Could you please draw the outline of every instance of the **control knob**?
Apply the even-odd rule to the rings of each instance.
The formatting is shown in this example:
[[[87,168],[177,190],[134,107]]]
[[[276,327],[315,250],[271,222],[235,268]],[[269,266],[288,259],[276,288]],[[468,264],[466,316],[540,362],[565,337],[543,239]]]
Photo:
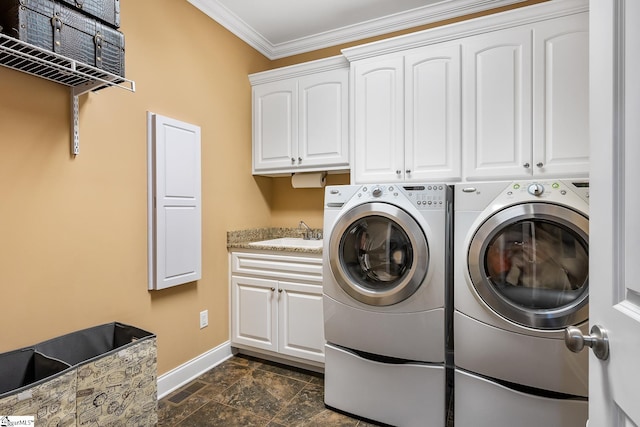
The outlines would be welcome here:
[[[372,189],[372,194],[374,197],[378,197],[382,196],[383,192],[382,188],[378,186],[377,186]]]
[[[528,191],[531,195],[538,196],[542,195],[545,189],[543,185],[541,184],[536,183],[529,185],[528,190]]]

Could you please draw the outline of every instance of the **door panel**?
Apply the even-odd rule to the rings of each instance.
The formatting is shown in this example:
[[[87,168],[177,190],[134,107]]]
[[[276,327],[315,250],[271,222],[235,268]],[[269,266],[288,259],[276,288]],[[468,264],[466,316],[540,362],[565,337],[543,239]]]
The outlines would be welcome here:
[[[306,76],[299,79],[298,85],[299,99],[299,124],[298,153],[301,160],[298,166],[305,167],[325,165],[337,166],[341,165],[348,166],[348,85],[348,69],[339,69],[315,75]]]
[[[562,18],[560,24],[556,19],[536,25],[534,44],[534,87],[540,88],[534,91],[534,143],[532,167],[536,173],[543,173],[548,176],[586,176],[589,168],[589,140],[588,37],[588,13]]]
[[[420,49],[405,57],[405,107],[406,121],[405,144],[405,179],[412,181],[442,179],[460,179],[461,171],[461,97],[460,44],[454,44],[447,46],[430,46]]]
[[[295,81],[285,80],[258,85],[253,88],[253,128],[254,150],[253,157],[254,171],[261,171],[281,168],[290,168],[298,157],[297,146],[297,128],[298,124],[297,115],[297,87]]]
[[[151,196],[149,203],[149,289],[162,289],[198,280],[202,277],[201,246],[201,155],[200,127],[148,112],[149,130],[149,192]]]
[[[394,182],[403,178],[404,156],[404,109],[403,57],[393,57],[383,60],[377,60],[373,63],[357,64],[354,68],[354,143],[357,156],[353,161],[355,165],[355,175],[357,183],[378,182]]]
[[[640,353],[640,296],[638,255],[640,247],[640,227],[638,220],[640,201],[635,185],[640,179],[640,172],[638,168],[640,131],[640,28],[637,24],[640,19],[640,3],[634,0],[590,1],[590,82],[591,181],[591,219],[592,223],[591,246],[592,283],[590,309],[591,325],[601,325],[609,332],[609,358],[601,361],[590,350],[590,403],[589,424],[594,427],[603,426],[619,427],[640,424],[640,407],[638,403],[637,387],[640,382],[640,365],[637,358]]]
[[[530,28],[514,28],[471,37],[465,40],[463,48],[463,138],[467,151],[465,155],[465,175],[470,179],[508,175],[512,177],[528,177],[532,173],[530,169],[532,144],[531,131],[531,96],[532,88],[531,61],[532,37]]]
[[[278,290],[279,308],[279,349],[281,353],[317,361],[324,362],[324,333],[322,291],[321,286],[280,281]]]
[[[232,313],[235,317],[232,321],[232,343],[243,344],[262,349],[276,351],[278,346],[277,335],[277,321],[275,317],[277,312],[277,303],[276,290],[279,283],[275,280],[237,276],[233,276],[231,282],[231,300],[233,307]]]

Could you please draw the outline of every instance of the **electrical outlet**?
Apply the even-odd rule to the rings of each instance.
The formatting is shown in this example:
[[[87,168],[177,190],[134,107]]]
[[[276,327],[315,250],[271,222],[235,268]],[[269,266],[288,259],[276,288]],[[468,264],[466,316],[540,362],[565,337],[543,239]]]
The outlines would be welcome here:
[[[200,312],[200,327],[201,329],[207,327],[208,325],[208,310],[205,310]]]

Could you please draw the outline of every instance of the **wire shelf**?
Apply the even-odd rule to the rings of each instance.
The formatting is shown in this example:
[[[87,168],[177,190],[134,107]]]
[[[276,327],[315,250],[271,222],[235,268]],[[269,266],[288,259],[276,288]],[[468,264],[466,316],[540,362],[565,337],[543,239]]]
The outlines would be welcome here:
[[[109,87],[116,87],[135,92],[135,82],[122,77],[71,59],[0,33],[0,65],[71,87],[71,109],[72,145],[71,150],[73,155],[79,154],[79,109],[78,96],[90,91],[95,91]]]
[[[118,87],[135,93],[135,82],[105,71],[46,50],[0,33],[0,65],[17,70],[68,86],[72,87],[74,96],[80,95],[88,91],[93,91],[107,87]]]

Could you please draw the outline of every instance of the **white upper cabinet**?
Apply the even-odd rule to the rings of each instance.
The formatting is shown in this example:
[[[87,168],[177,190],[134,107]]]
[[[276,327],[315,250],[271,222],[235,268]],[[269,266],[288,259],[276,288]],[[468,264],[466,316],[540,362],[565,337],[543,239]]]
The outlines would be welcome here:
[[[353,65],[354,102],[354,139],[355,155],[352,163],[353,181],[357,183],[420,181],[454,179],[460,176],[460,53],[458,44],[444,46],[429,46],[412,50],[402,55],[395,54],[381,59],[360,61]]]
[[[298,81],[298,146],[297,167],[302,168],[316,167],[321,169],[326,168],[348,168],[348,69],[344,68],[301,77]]]
[[[292,168],[295,164],[294,159],[298,157],[297,134],[297,82],[289,80],[267,83],[253,87],[253,145],[254,171],[283,169]]]
[[[284,173],[349,169],[348,130],[348,70],[346,59],[337,57],[255,74],[251,75],[253,107],[253,174],[286,174]]]
[[[583,177],[589,174],[588,104],[588,13],[583,13],[464,39],[463,61],[464,69],[463,119],[466,179],[553,177]]]
[[[461,171],[461,94],[460,45],[456,43],[443,46],[431,46],[417,49],[405,56],[405,177],[408,181],[453,180],[459,179]]]
[[[584,13],[537,24],[534,29],[534,47],[533,154],[531,163],[534,175],[566,176],[579,177],[588,176],[590,156],[589,139],[589,47],[588,14]]]
[[[351,161],[352,183],[407,182],[514,179],[541,177],[587,177],[589,170],[588,108],[588,0],[565,0],[561,2],[547,2],[342,50],[351,64],[353,155]]]
[[[464,83],[463,104],[463,114],[465,174],[468,179],[486,178],[500,176],[525,176],[531,172],[531,147],[532,139],[531,116],[532,100],[531,96],[532,78],[532,36],[530,28],[512,28],[467,38],[463,40],[463,79]]]
[[[404,166],[404,118],[403,59],[401,55],[388,58],[358,63],[353,66],[354,104],[353,126],[354,130],[354,147],[355,155],[352,163],[353,179],[356,183],[379,182],[392,182],[402,179]]]

